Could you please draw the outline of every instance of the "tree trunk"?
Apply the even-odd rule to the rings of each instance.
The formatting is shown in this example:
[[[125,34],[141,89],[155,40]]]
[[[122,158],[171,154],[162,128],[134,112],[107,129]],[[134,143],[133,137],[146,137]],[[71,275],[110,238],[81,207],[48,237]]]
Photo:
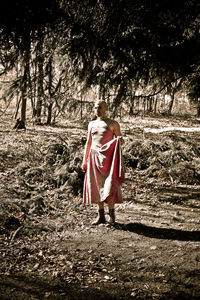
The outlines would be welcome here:
[[[171,95],[171,99],[168,110],[168,114],[171,115],[173,106],[174,104],[175,96],[175,92],[172,92]]]
[[[47,108],[47,122],[46,123],[47,125],[51,125],[52,117],[52,111],[53,103],[50,103]]]
[[[25,125],[26,119],[26,114],[27,98],[28,86],[28,82],[30,71],[29,65],[30,57],[30,37],[27,37],[26,39],[26,43],[24,49],[23,57],[24,61],[23,63],[24,67],[23,81],[22,85],[21,102],[21,120]]]
[[[14,116],[15,119],[17,119],[18,114],[20,106],[21,100],[20,94],[18,89],[17,91],[16,94],[16,106]],[[18,61],[16,67],[16,73],[18,79],[19,73],[19,66]]]
[[[25,123],[26,119],[26,109],[27,101],[25,87],[24,90],[22,93],[22,99],[21,114],[21,121]]]
[[[129,116],[133,116],[133,106],[134,105],[130,104],[129,111]]]
[[[33,91],[32,106],[32,114],[33,118],[36,118],[37,113],[36,106],[37,89],[37,61],[35,61],[33,65],[33,75],[34,73],[33,78],[34,82]]]
[[[41,122],[41,115],[43,103],[43,77],[44,79],[43,66],[44,61],[43,54],[43,42],[42,38],[38,41],[37,50],[37,56],[38,70],[37,91],[37,95],[36,112],[36,121],[39,125]]]
[[[197,117],[200,117],[200,99],[198,99],[197,106]]]
[[[14,115],[14,118],[17,119],[18,114],[20,106],[21,101],[21,97],[20,99],[17,91],[17,101]]]
[[[158,98],[156,96],[154,104],[154,114],[158,113],[157,112],[157,108]]]
[[[53,66],[52,68],[53,61],[52,56],[50,56],[47,67],[48,73],[48,87],[49,101],[47,107],[47,120],[46,124],[49,125],[51,125],[52,119],[52,112],[53,104],[52,100],[53,94],[52,88],[54,87],[52,87],[53,81]]]
[[[83,103],[82,94],[81,97],[81,101],[80,99],[81,104],[80,102],[81,109],[80,113],[81,115],[81,119],[82,121],[83,113]]]
[[[147,111],[148,113],[152,112],[153,108],[152,110],[153,102],[153,98],[152,97],[148,97],[147,100]]]

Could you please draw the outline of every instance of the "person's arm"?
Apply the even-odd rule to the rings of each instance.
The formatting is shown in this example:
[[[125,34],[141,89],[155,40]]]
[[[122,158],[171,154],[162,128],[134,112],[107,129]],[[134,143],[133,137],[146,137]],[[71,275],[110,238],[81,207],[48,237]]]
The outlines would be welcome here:
[[[119,136],[120,138],[121,145],[125,144],[124,143],[124,138],[123,140],[122,136],[119,123],[117,121],[113,121],[112,128],[113,128],[113,132],[116,138],[117,137]]]
[[[82,167],[83,171],[86,172],[87,166],[87,161],[91,146],[92,141],[91,132],[91,125],[89,122],[88,130],[88,134],[86,143],[84,153]]]

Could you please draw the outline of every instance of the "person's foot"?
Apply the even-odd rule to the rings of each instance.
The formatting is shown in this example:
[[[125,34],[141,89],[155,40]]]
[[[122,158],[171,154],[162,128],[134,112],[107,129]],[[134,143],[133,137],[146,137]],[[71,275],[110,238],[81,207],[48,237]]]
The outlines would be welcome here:
[[[104,209],[100,209],[98,212],[98,215],[96,219],[92,224],[93,225],[105,224],[106,223]]]

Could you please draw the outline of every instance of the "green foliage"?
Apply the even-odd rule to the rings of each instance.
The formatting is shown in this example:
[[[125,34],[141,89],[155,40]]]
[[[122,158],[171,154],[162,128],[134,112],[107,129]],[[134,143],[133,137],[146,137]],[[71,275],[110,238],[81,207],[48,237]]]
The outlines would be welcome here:
[[[106,1],[101,0],[97,1],[84,1],[84,5],[81,1],[68,1],[65,10],[72,18],[70,37],[67,44],[76,72],[85,83],[86,85],[97,84],[99,85],[103,94],[109,93],[111,89],[115,89],[116,95],[115,104],[120,103],[129,87],[129,82],[133,81],[135,85],[142,82],[146,85],[152,84],[160,78],[160,87],[169,84],[178,77],[186,77],[194,71],[194,65],[199,59],[199,37],[197,26],[199,22],[200,8],[198,1],[173,1],[169,0],[161,1],[132,1],[128,0],[124,1]]]

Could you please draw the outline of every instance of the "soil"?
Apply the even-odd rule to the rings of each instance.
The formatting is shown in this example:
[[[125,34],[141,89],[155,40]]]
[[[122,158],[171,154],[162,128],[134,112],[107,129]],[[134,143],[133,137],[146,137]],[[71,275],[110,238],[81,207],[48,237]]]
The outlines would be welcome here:
[[[41,182],[37,182],[37,191],[34,195],[34,178],[23,185],[25,178],[18,166],[23,162],[32,165],[39,159],[38,153],[42,151],[41,144],[46,144],[48,140],[54,141],[59,137],[65,140],[65,134],[71,139],[80,141],[80,135],[86,137],[86,129],[74,122],[65,123],[65,126],[47,127],[28,125],[26,131],[16,131],[10,130],[12,124],[8,117],[3,119],[0,129],[1,159],[0,170],[1,174],[0,241],[0,299],[27,299],[87,299],[91,300],[96,299],[124,299],[200,299],[200,184],[196,183],[191,184],[166,181],[162,178],[149,178],[144,173],[134,169],[127,174],[127,178],[122,188],[124,203],[116,206],[116,216],[117,222],[115,226],[104,225],[94,226],[90,225],[96,216],[96,206],[84,206],[81,202],[81,194],[75,195],[64,191],[62,186],[52,188],[53,184],[48,182],[48,189],[44,187],[45,177]],[[141,125],[145,128],[159,129],[168,126],[194,128],[192,138],[199,144],[199,132],[194,130],[199,126],[190,120],[160,119],[147,118],[143,120],[138,117],[131,122],[122,123],[122,132],[130,135],[130,124],[134,124],[136,134]],[[191,132],[185,131],[184,134],[191,136]],[[140,137],[145,133],[139,132]],[[181,133],[176,131],[177,137]]]

